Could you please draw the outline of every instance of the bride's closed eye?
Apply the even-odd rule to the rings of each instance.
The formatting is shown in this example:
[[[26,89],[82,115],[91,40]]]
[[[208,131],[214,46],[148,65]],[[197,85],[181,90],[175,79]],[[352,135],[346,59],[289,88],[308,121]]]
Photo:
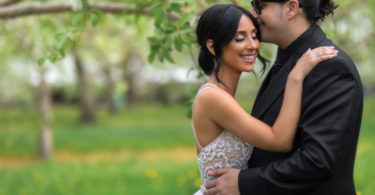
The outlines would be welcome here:
[[[235,37],[234,40],[237,42],[241,42],[245,40],[246,39],[247,33],[243,31],[239,32],[238,33]],[[250,35],[250,38],[254,40],[258,40],[258,38],[255,30],[253,30]]]
[[[242,35],[238,36],[235,38],[236,43],[237,42],[241,42],[241,41],[245,40],[245,37]]]

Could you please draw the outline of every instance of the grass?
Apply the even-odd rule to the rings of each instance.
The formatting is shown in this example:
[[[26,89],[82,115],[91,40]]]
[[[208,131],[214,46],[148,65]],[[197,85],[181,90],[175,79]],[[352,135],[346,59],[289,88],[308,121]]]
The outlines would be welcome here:
[[[181,107],[162,107],[146,106],[122,111],[114,116],[109,115],[104,111],[99,111],[99,119],[96,124],[82,124],[77,121],[78,115],[76,109],[60,107],[56,108],[53,120],[54,139],[55,151],[87,152],[100,150],[107,151],[113,151],[125,148],[132,150],[141,150],[162,148],[183,147],[193,147],[193,138],[189,119],[185,117],[185,110]],[[37,114],[32,111],[10,111],[9,115],[1,116],[0,121],[0,155],[5,156],[15,156],[31,154],[35,154],[38,147],[37,141],[38,131],[38,125]],[[9,122],[3,123],[2,121],[8,121],[12,117],[16,117]]]
[[[0,194],[36,194],[41,195],[78,194],[82,195],[103,194],[128,194],[132,195],[139,194],[153,194],[157,195],[172,194],[192,194],[197,188],[194,184],[198,178],[198,173],[196,170],[195,163],[189,162],[183,162],[175,163],[159,161],[153,162],[151,166],[149,162],[136,162],[132,160],[125,162],[88,164],[76,163],[63,163],[52,161],[30,165],[21,169],[5,170],[0,171]]]
[[[359,139],[355,164],[354,177],[356,185],[357,190],[363,195],[371,195],[375,194],[375,155],[374,151],[375,145],[375,130],[374,132],[375,126],[375,98],[371,98],[366,100],[364,106],[363,118],[361,128]]]
[[[73,107],[60,107],[54,108],[53,126],[54,138],[54,156],[50,161],[39,162],[36,157],[38,145],[37,140],[39,123],[37,113],[31,110],[7,110],[0,112],[0,195],[17,194],[109,194],[122,194],[137,195],[148,194],[159,195],[177,194],[181,195],[191,194],[197,190],[200,182],[195,155],[190,121],[186,116],[186,110],[182,107],[142,106],[130,109],[123,110],[112,116],[103,111],[98,111],[98,121],[94,124],[82,124],[77,121],[78,113]],[[375,193],[375,153],[373,152],[375,136],[375,120],[375,98],[366,99],[364,115],[358,147],[355,168],[355,179],[357,190],[361,195],[370,195]]]

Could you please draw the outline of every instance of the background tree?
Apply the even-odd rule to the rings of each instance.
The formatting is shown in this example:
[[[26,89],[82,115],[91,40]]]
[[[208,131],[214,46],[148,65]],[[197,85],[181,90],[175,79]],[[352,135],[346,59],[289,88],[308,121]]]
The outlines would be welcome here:
[[[337,2],[340,5],[337,9],[333,17],[330,17],[328,22],[324,23],[323,26],[329,37],[339,46],[343,49],[351,56],[358,67],[364,83],[366,92],[373,94],[375,91],[375,70],[373,64],[375,57],[373,53],[375,50],[375,14],[374,10],[375,4],[375,0],[361,0],[357,1],[349,0],[342,0]]]
[[[101,2],[97,0],[77,0],[70,3],[60,0],[53,1],[9,0],[2,0],[0,4],[0,16],[6,43],[14,52],[1,51],[1,56],[10,56],[19,52],[27,59],[33,63],[45,68],[45,74],[48,75],[48,65],[53,66],[60,64],[67,54],[74,56],[74,48],[78,48],[75,59],[82,62],[77,64],[89,64],[84,67],[92,67],[91,62],[87,62],[86,56],[90,48],[99,48],[103,46],[88,43],[92,40],[90,36],[104,24],[109,28],[118,24],[120,20],[124,21],[122,26],[126,29],[135,29],[136,33],[148,36],[148,53],[142,48],[141,52],[137,51],[138,45],[133,43],[134,39],[126,39],[128,31],[121,31],[125,34],[114,34],[109,36],[120,37],[118,43],[128,46],[121,48],[120,57],[116,60],[112,60],[111,51],[95,51],[104,54],[96,59],[104,58],[101,63],[106,65],[100,66],[107,76],[107,94],[112,94],[112,89],[110,69],[123,65],[122,74],[126,79],[128,102],[130,103],[137,99],[135,90],[139,89],[135,83],[136,75],[145,63],[144,52],[148,55],[147,60],[155,65],[160,64],[176,64],[175,52],[187,54],[192,53],[197,53],[195,46],[190,43],[194,42],[194,26],[202,10],[215,3],[235,3],[249,8],[249,1],[216,1],[192,0],[187,1],[137,0],[130,0],[125,2],[112,0]],[[372,10],[374,6],[374,0],[363,0],[359,1],[343,0],[337,3],[341,4],[334,17],[326,22],[323,27],[330,37],[354,59],[365,81],[365,87],[370,94],[375,90],[374,69],[372,65],[374,58],[371,54],[375,47],[374,38],[374,14]],[[94,105],[95,99],[91,92],[83,92],[87,87],[78,90],[88,99],[80,102]],[[89,113],[89,121],[94,120],[95,116],[94,106],[83,107],[82,113]],[[262,50],[271,59],[274,48],[265,44]],[[84,74],[78,77],[80,86],[89,86],[90,79],[81,78]],[[48,116],[49,110],[40,117]],[[106,97],[109,103],[113,97]],[[152,31],[151,36],[144,33]],[[116,17],[105,17],[109,15],[116,15]],[[9,44],[8,40],[16,40]],[[44,97],[42,94],[35,97]],[[148,22],[144,22],[144,17]],[[108,48],[112,46],[104,46]]]

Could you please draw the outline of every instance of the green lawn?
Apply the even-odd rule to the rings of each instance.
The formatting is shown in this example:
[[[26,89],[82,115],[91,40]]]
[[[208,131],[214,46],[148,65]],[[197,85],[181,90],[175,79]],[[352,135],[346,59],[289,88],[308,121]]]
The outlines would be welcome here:
[[[140,195],[145,194],[166,195],[171,194],[188,195],[196,191],[200,181],[194,151],[193,137],[190,121],[186,116],[186,110],[182,107],[141,106],[136,108],[121,111],[114,116],[109,115],[104,111],[99,111],[98,120],[95,124],[87,125],[77,122],[78,113],[74,108],[58,107],[54,109],[53,125],[55,149],[53,159],[42,163],[36,159],[38,129],[39,123],[36,111],[14,110],[4,110],[0,112],[0,195],[17,194],[34,194],[38,195],[47,194],[119,194]],[[375,120],[375,98],[366,100],[363,120],[355,167],[355,178],[357,189],[362,195],[368,195],[375,194],[375,154],[372,150],[375,146]]]
[[[146,194],[160,195],[171,194],[193,194],[197,188],[194,184],[198,180],[198,173],[195,166],[196,165],[193,161],[176,163],[160,161],[151,163],[135,161],[131,160],[124,162],[88,164],[80,163],[62,163],[54,161],[30,165],[19,169],[6,169],[0,171],[0,195],[11,194],[27,194],[46,195],[73,194],[86,195],[101,194],[105,195],[110,194],[127,194],[131,195]]]
[[[78,115],[77,111],[72,108],[57,107],[54,111],[53,124],[55,148],[56,151],[88,152],[100,150],[103,151],[113,151],[120,150],[125,148],[131,150],[143,150],[160,148],[165,149],[176,147],[193,147],[193,138],[189,119],[185,116],[187,111],[182,107],[172,107],[144,106],[122,111],[114,116],[109,115],[104,111],[99,112],[98,121],[94,124],[88,125],[77,122]],[[38,124],[39,124],[35,111],[23,111],[14,110],[0,113],[0,155],[3,156],[27,155],[34,154],[37,149]]]

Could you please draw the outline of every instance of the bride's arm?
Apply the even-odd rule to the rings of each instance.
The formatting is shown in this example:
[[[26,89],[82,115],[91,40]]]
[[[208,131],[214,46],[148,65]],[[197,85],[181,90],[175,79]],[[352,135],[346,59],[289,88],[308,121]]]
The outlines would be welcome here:
[[[283,103],[278,118],[272,127],[257,119],[248,114],[237,102],[232,96],[220,89],[212,89],[201,95],[200,99],[205,107],[207,114],[213,121],[225,129],[231,132],[241,139],[259,148],[274,151],[288,151],[291,149],[298,122],[300,116],[302,91],[304,79],[316,64],[333,57],[337,54],[335,51],[326,47],[321,47],[306,52],[297,63],[289,75],[286,85]],[[318,57],[317,52],[320,52],[322,55]]]

